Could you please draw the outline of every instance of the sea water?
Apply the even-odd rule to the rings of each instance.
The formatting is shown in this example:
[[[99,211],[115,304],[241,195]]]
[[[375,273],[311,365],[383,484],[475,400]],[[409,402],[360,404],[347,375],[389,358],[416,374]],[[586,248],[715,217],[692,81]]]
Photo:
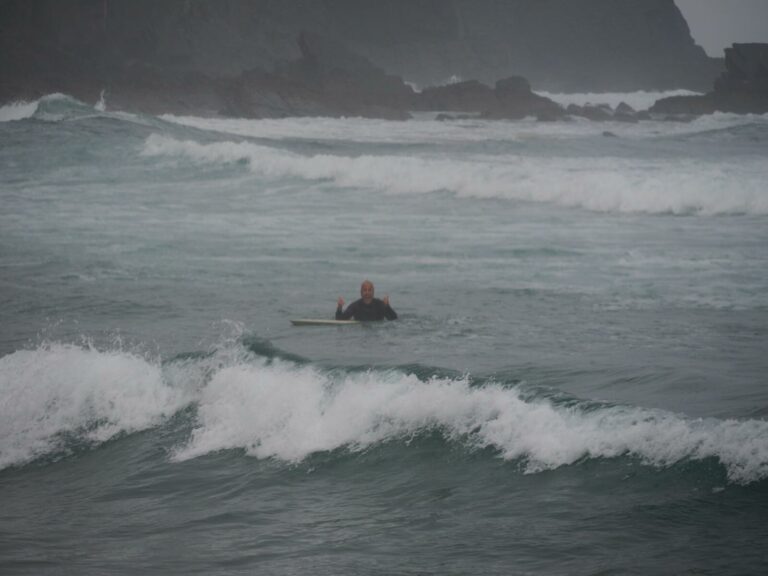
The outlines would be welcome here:
[[[441,122],[426,114],[405,122],[356,119],[241,120],[129,114],[55,95],[0,108],[0,574],[760,574],[768,565],[768,117],[714,114],[688,122],[607,123],[461,120]],[[352,302],[366,277],[400,314],[397,322],[345,327],[292,327],[291,317],[332,318],[339,295]],[[645,108],[657,95],[640,94],[611,96]],[[598,96],[560,96],[564,105]]]

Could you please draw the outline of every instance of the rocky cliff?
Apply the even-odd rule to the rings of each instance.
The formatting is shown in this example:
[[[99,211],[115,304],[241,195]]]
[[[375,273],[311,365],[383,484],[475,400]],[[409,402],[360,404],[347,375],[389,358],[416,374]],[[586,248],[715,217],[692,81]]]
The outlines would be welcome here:
[[[725,50],[725,70],[715,82],[712,90],[703,95],[679,96],[662,99],[656,102],[650,109],[650,113],[674,116],[694,116],[719,112],[725,112],[743,114],[768,114],[768,43],[736,43]]]
[[[713,62],[693,40],[685,20],[672,0],[404,0],[389,2],[338,0],[332,3],[335,18],[341,19],[343,14],[357,24],[344,26],[341,32],[353,48],[385,68],[423,85],[441,83],[454,76],[464,79],[475,79],[488,83],[513,74],[527,78],[536,90],[561,91],[627,91],[676,88],[707,89],[720,69],[719,63]]]
[[[1,0],[0,5],[0,89],[5,96],[21,86],[41,88],[74,79],[104,82],[128,67],[141,67],[172,75],[202,75],[208,77],[235,77],[250,69],[272,70],[276,64],[301,57],[295,38],[303,29],[339,40],[386,71],[423,86],[446,82],[452,76],[491,83],[514,74],[526,77],[536,90],[606,91],[679,88],[707,89],[720,70],[691,39],[687,24],[672,0],[161,0]]]

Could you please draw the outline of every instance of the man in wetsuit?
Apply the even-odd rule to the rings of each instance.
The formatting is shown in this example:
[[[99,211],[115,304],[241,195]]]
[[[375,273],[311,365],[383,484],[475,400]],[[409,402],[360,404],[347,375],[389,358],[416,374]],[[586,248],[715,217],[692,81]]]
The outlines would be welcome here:
[[[397,313],[390,307],[387,295],[382,299],[374,298],[374,284],[366,279],[362,284],[360,290],[361,298],[352,303],[343,312],[344,299],[339,297],[335,316],[336,320],[345,320],[354,319],[360,321],[376,321],[385,319],[392,320],[397,319]]]

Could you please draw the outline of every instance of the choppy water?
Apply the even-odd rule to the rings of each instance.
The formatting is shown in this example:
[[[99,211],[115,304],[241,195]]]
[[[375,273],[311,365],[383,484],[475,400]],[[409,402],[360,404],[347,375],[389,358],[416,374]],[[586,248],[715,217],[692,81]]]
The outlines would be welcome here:
[[[314,119],[259,121],[137,116],[93,107],[57,95],[0,109],[0,574],[692,574],[759,574],[768,570],[768,117],[717,115],[687,123],[437,122],[426,116],[408,122]],[[363,278],[371,278],[401,316],[396,322],[338,328],[296,328],[287,321],[294,317],[332,317],[338,295],[352,301]],[[615,95],[638,106],[647,95]]]

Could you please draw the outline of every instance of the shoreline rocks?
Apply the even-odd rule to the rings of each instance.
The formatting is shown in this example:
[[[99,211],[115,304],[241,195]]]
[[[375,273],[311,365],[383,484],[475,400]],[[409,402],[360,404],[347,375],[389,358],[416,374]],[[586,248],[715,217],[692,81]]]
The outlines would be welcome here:
[[[409,119],[412,111],[439,112],[439,120],[467,117],[516,120],[531,116],[542,122],[582,118],[597,122],[636,122],[648,119],[687,120],[717,111],[743,113],[768,113],[768,44],[735,44],[725,52],[725,69],[709,94],[663,98],[646,111],[637,111],[623,102],[614,109],[607,104],[561,105],[532,91],[529,79],[518,75],[499,79],[492,86],[475,79],[428,87],[418,93],[398,75],[391,74],[341,41],[308,29],[300,31],[293,44],[295,57],[277,62],[271,70],[255,66],[234,74],[213,75],[157,57],[163,52],[151,43],[129,58],[106,50],[101,60],[90,60],[75,50],[58,55],[60,62],[39,57],[46,54],[53,44],[27,45],[0,37],[0,47],[5,43],[17,51],[10,56],[10,74],[0,78],[0,99],[38,98],[51,92],[64,92],[87,103],[97,103],[105,92],[108,107],[152,114],[168,113],[253,118],[278,118],[294,116],[366,117],[399,120]],[[94,21],[103,42],[108,29],[106,11],[102,21]],[[195,23],[201,15],[191,9],[183,15]],[[24,69],[22,63],[34,56],[35,67]],[[89,47],[85,30],[82,47]],[[138,6],[134,18],[143,9]],[[23,78],[14,86],[13,79]],[[167,22],[156,24],[163,29]]]
[[[564,119],[565,113],[562,107],[550,99],[536,94],[532,91],[529,82],[520,76],[514,76],[497,81],[494,89],[476,80],[463,81],[443,86],[429,87],[414,96],[415,109],[422,111],[435,111],[457,113],[472,113],[482,118],[491,119],[520,119],[526,117],[535,117],[540,120]],[[448,119],[445,115],[440,119]]]
[[[736,43],[725,50],[725,71],[714,83],[713,90],[701,96],[676,96],[659,100],[648,110],[652,114],[674,117],[697,116],[719,112],[743,114],[768,114],[768,43]]]

